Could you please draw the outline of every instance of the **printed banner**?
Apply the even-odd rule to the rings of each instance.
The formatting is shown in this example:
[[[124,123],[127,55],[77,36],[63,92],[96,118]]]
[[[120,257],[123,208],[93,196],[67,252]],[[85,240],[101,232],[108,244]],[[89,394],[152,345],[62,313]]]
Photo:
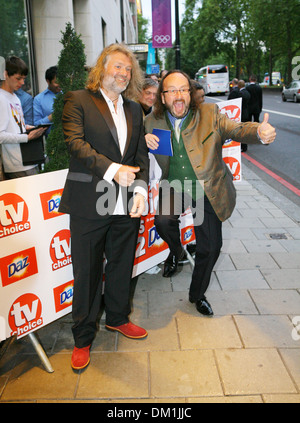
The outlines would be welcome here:
[[[54,321],[71,312],[73,292],[73,274],[71,252],[71,240],[69,226],[69,216],[58,212],[60,202],[67,173],[67,169],[60,171],[20,178],[8,181],[2,181],[0,185],[0,341],[15,335],[20,338]],[[133,276],[137,276],[164,261],[169,252],[168,246],[159,236],[154,225],[154,216],[158,200],[158,191],[159,167],[152,161],[152,178],[149,188],[149,200],[148,209],[142,217],[136,251]],[[181,226],[182,243],[186,244],[194,239],[191,215],[188,211],[182,219]]]
[[[171,12],[171,0],[152,0],[152,29],[153,33],[152,38],[152,44],[154,48],[172,48],[172,35]]]
[[[233,175],[233,182],[240,182],[242,179],[242,174],[241,151],[241,144],[235,141],[230,139],[225,141],[222,151],[222,156],[224,161],[227,165]],[[242,101],[241,97],[236,99],[230,100],[217,103],[221,113],[225,114],[230,119],[236,122],[241,122]]]

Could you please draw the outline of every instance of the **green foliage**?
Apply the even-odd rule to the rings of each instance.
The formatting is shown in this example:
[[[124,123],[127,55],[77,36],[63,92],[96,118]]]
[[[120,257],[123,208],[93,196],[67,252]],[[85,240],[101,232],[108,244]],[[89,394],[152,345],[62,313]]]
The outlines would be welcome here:
[[[300,54],[300,0],[185,0],[185,11],[181,25],[180,37],[181,43],[181,62],[183,70],[193,77],[199,68],[210,63],[222,62],[230,67],[231,73],[231,78],[236,77],[247,80],[251,73],[255,73],[262,80],[265,72],[279,71],[284,75],[287,83],[291,78],[292,66],[292,58]],[[174,65],[174,52],[167,51],[167,68],[172,69]]]
[[[26,23],[24,11],[24,0],[14,0],[13,2],[5,0],[0,0],[0,55],[5,58],[12,55],[15,55],[21,58],[28,64],[27,44],[26,29]]]
[[[63,46],[59,56],[58,65],[57,80],[62,90],[56,97],[53,108],[53,126],[46,142],[46,152],[49,160],[45,167],[46,172],[68,168],[69,163],[69,155],[65,144],[62,123],[62,118],[64,103],[64,93],[81,89],[85,86],[87,75],[85,70],[86,58],[84,51],[84,45],[80,38],[76,33],[71,24],[67,22],[65,31],[63,34],[61,42]]]

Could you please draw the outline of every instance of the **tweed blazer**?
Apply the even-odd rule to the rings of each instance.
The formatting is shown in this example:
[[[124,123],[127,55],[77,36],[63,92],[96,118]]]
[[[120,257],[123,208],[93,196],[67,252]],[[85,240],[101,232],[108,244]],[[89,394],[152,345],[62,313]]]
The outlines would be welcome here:
[[[204,191],[220,221],[224,221],[230,217],[234,209],[236,201],[236,191],[233,182],[232,174],[225,163],[222,158],[222,146],[226,140],[231,139],[241,143],[252,144],[261,143],[257,134],[257,128],[259,124],[250,122],[240,123],[235,122],[229,119],[224,115],[220,113],[217,105],[210,103],[204,103],[194,112],[190,123],[181,133],[182,139],[188,156],[198,180],[204,181]],[[146,134],[151,133],[154,128],[163,129],[169,129],[166,118],[156,118],[153,112],[145,118],[144,122]],[[157,161],[162,171],[162,179],[168,178],[170,160],[173,160],[169,156],[155,155]]]

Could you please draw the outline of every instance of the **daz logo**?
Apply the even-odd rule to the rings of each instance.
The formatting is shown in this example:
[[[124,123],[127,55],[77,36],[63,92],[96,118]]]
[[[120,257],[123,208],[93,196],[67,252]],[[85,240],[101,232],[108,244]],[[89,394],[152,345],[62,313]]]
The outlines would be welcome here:
[[[30,223],[28,220],[28,208],[26,203],[21,197],[16,194],[12,193],[8,193],[0,196],[0,238],[1,238],[16,234],[16,233],[25,231],[30,229]]]
[[[57,313],[72,305],[73,295],[73,281],[71,281],[66,283],[55,288],[54,289],[55,308]]]
[[[181,238],[183,245],[190,243],[191,241],[195,239],[194,234],[193,226],[187,226],[181,230]]]
[[[18,337],[23,336],[42,325],[43,324],[43,320],[41,316],[42,312],[42,305],[40,300],[35,294],[29,293],[21,296],[15,301],[10,309],[8,319],[10,328],[12,329],[11,336],[17,335]]]
[[[35,248],[33,247],[28,249],[27,249],[2,258],[0,260],[0,269],[2,281],[2,286],[4,287],[13,283],[17,282],[34,274],[38,273],[37,261],[36,257]]]
[[[62,192],[63,192],[63,189],[59,189],[57,190],[40,194],[40,196],[42,207],[44,219],[45,220],[56,217],[62,215],[62,213],[59,213],[58,210],[60,204]]]
[[[56,270],[66,266],[72,263],[71,255],[70,240],[70,231],[66,229],[62,230],[55,234],[51,241],[50,248],[50,254],[52,262],[52,270]]]

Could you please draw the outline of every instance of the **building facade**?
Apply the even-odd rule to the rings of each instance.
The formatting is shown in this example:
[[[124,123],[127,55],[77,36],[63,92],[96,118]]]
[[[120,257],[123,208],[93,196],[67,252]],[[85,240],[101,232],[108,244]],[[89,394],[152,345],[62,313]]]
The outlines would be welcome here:
[[[0,56],[6,57],[13,54],[23,58],[30,68],[29,89],[34,96],[46,88],[45,73],[46,69],[57,64],[62,46],[60,42],[66,23],[70,22],[84,43],[88,66],[93,66],[97,58],[104,47],[114,42],[130,44],[138,43],[137,24],[137,5],[136,0],[17,0],[11,2],[0,0],[3,4],[0,17]],[[13,3],[12,8],[9,3]]]

